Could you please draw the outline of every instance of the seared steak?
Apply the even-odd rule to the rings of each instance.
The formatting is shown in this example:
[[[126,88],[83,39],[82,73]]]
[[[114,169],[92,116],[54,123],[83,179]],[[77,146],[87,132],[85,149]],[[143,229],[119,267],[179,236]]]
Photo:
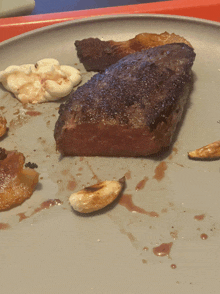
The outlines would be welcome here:
[[[160,34],[144,33],[139,34],[130,40],[118,42],[111,40],[107,41],[103,41],[97,38],[89,38],[75,41],[76,51],[77,49],[77,55],[87,71],[97,71],[101,72],[111,65],[115,63],[127,55],[154,47],[174,43],[184,43],[192,47],[190,43],[184,38],[173,33],[164,32]]]
[[[59,112],[60,115],[56,124],[54,133],[57,149],[64,155],[93,156],[145,156],[159,152],[170,145],[177,125],[181,117],[186,100],[191,79],[191,70],[195,57],[194,49],[185,44],[177,43],[160,46],[126,56],[115,64],[106,69],[104,73],[99,73],[93,76],[88,82],[77,89],[66,103],[61,105]]]

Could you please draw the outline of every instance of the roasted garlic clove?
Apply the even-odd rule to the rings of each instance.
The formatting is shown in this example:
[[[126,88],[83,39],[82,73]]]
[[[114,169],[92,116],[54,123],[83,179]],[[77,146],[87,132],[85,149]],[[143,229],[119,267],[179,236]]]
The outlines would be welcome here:
[[[69,201],[74,210],[75,210],[81,213],[90,213],[101,209],[105,207],[111,203],[117,198],[124,187],[125,183],[125,177],[124,177],[118,181],[112,180],[114,181],[104,181],[94,185],[84,188],[84,189],[72,194],[69,198]]]
[[[189,158],[194,159],[215,159],[220,158],[220,141],[215,141],[217,142],[214,142],[205,146],[195,150],[188,153]]]

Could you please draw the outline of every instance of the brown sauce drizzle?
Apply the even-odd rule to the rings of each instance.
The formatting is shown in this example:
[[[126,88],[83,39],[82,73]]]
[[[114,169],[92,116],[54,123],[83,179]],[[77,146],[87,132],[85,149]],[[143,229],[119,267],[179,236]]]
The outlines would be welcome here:
[[[200,214],[202,215],[198,215],[194,216],[194,219],[199,221],[204,220],[205,216],[205,214]]]
[[[98,183],[101,182],[101,181],[95,173],[91,165],[90,165],[88,161],[86,161],[86,163],[93,175],[92,179],[96,180]]]
[[[206,234],[201,234],[200,236],[202,240],[204,240],[208,239],[208,235]]]
[[[143,249],[144,251],[148,251],[150,249],[148,247],[144,247]]]
[[[157,180],[157,181],[161,181],[164,178],[166,169],[167,169],[167,165],[165,161],[161,161],[159,165],[157,165],[157,168],[156,166],[154,173],[155,171],[155,174],[153,178]]]
[[[18,109],[12,114],[14,115],[18,115],[20,112],[20,110]]]
[[[19,222],[23,221],[23,220],[28,218],[41,211],[41,210],[48,209],[56,205],[60,205],[64,203],[61,200],[57,199],[50,199],[46,201],[45,201],[42,203],[41,203],[40,207],[36,208],[31,214],[32,215],[28,216],[24,213],[18,213],[17,216],[19,216]]]
[[[0,223],[0,230],[6,230],[10,228],[10,225],[6,223]]]
[[[177,165],[181,167],[184,167],[184,165],[179,163],[174,163]]]
[[[65,176],[66,175],[68,175],[69,171],[70,170],[65,170],[67,169],[63,170],[62,169],[61,174]]]
[[[71,191],[74,191],[77,185],[77,183],[75,179],[73,178],[72,180],[68,182],[67,189]]]
[[[172,147],[174,148],[172,149],[175,154],[179,153],[178,152],[178,149],[176,147]]]
[[[160,246],[156,247],[153,248],[153,253],[157,256],[161,256],[161,257],[165,256],[169,256],[173,242],[169,242],[171,243],[162,243]]]
[[[23,109],[31,110],[35,109],[34,108],[32,105],[28,104],[23,104]]]
[[[170,160],[174,157],[172,156],[178,153],[178,149],[175,147],[171,150],[173,151],[171,155],[170,153],[170,156],[168,157]]]
[[[131,171],[128,171],[124,174],[126,175],[124,175],[127,180],[131,179]]]
[[[19,114],[16,118],[12,119],[9,123],[9,129],[16,129],[17,127],[21,127],[26,124],[29,120],[28,117],[24,117],[20,115]]]
[[[62,203],[62,201],[58,199],[50,199],[48,200],[43,202],[40,206],[41,207],[36,208],[32,214],[30,215],[33,215],[41,211],[41,210],[48,209],[53,206],[57,205],[61,205]]]
[[[137,242],[137,238],[130,232],[128,232],[124,229],[120,229],[120,232],[128,237],[128,238],[135,247],[136,247],[135,243]]]
[[[119,201],[119,204],[127,208],[129,211],[133,212],[142,213],[140,214],[145,214],[151,217],[158,217],[159,215],[155,212],[154,211],[150,212],[147,211],[142,208],[139,207],[134,204],[132,200],[132,195],[130,194],[123,194]]]
[[[27,110],[26,115],[33,116],[37,116],[41,115],[41,112],[35,111],[28,111]]]
[[[126,235],[128,236],[129,240],[133,242],[136,241],[137,241],[137,240],[133,234],[129,232],[127,232]]]
[[[28,218],[29,217],[24,214],[26,213],[18,213],[17,216],[19,216],[19,222],[21,222],[23,220]]]
[[[135,190],[137,191],[142,189],[146,186],[145,185],[149,178],[145,176],[144,179],[139,182],[136,186]]]
[[[175,231],[170,232],[171,237],[175,240],[178,238],[178,231],[175,230]]]

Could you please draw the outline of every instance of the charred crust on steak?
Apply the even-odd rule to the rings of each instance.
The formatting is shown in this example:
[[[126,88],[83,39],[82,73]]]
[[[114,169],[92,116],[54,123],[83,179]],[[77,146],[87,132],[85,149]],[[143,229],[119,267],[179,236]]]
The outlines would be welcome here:
[[[77,129],[92,128],[96,126],[101,133],[102,128],[118,131],[121,127],[123,139],[124,130],[141,131],[144,135],[147,131],[147,136],[158,145],[155,153],[163,147],[168,146],[175,130],[177,124],[181,117],[186,98],[182,98],[186,88],[191,80],[191,68],[195,58],[195,54],[193,49],[187,45],[182,43],[176,43],[156,47],[143,51],[128,55],[106,69],[104,73],[99,73],[95,75],[85,84],[77,89],[66,103],[61,105],[59,112],[60,116],[56,124],[54,134],[58,150],[63,154],[71,154],[71,137]],[[95,136],[87,131],[80,136]],[[146,155],[154,153],[151,147],[148,152],[146,148]],[[69,145],[68,147],[69,151],[65,152],[65,144]],[[119,130],[117,136],[121,135]],[[163,134],[164,130],[168,134]],[[134,153],[138,156],[139,152]]]
[[[75,45],[77,50],[77,54],[80,60],[88,71],[103,71],[110,65],[115,63],[123,57],[126,55],[121,54],[115,55],[113,49],[111,45],[112,44],[107,41],[101,41],[100,39],[96,38],[88,38],[88,39],[80,41],[75,41]],[[92,51],[93,60],[91,60],[91,53]]]

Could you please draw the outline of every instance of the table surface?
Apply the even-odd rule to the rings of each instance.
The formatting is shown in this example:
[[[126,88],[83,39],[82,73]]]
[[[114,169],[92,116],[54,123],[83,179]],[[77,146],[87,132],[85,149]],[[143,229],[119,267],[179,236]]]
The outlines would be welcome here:
[[[63,12],[77,10],[93,9],[98,8],[113,7],[126,5],[139,4],[148,3],[159,2],[163,2],[167,0],[159,0],[161,1],[155,0],[55,0],[57,1],[51,0],[35,0],[35,7],[31,14],[32,15],[44,14],[49,13]]]

